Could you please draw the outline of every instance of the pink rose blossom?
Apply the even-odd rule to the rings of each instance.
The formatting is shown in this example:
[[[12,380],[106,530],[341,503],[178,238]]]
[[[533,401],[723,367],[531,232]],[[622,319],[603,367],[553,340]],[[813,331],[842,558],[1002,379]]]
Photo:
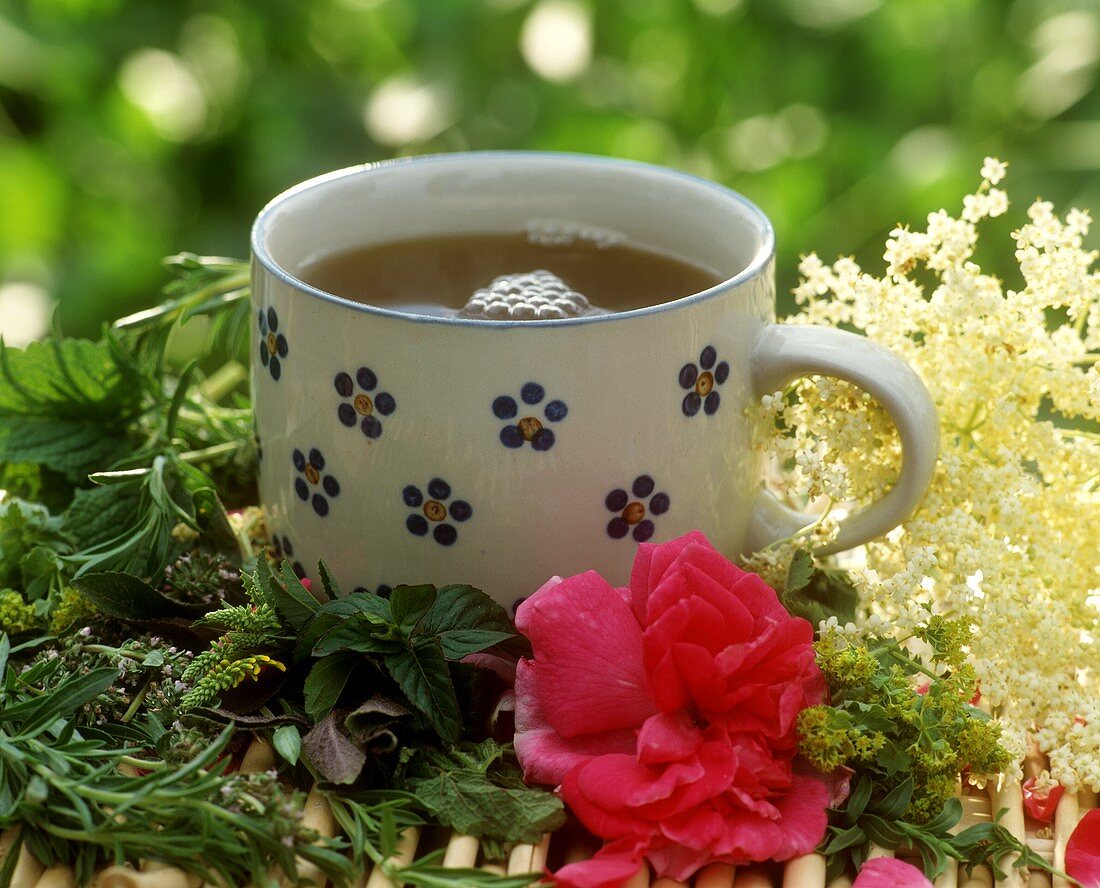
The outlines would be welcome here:
[[[916,867],[908,863],[892,858],[881,857],[866,861],[851,888],[933,888],[932,882]]]
[[[826,687],[813,655],[811,624],[788,614],[766,583],[721,556],[701,534],[694,533],[664,544],[639,546],[629,588],[613,588],[595,571],[551,580],[519,607],[516,626],[531,642],[535,658],[518,663],[516,683],[516,750],[528,781],[560,786],[561,796],[584,825],[608,842],[593,859],[564,867],[553,876],[559,885],[596,888],[622,883],[648,858],[658,875],[684,880],[711,860],[735,864],[791,857],[811,851],[824,835],[830,791],[820,778],[795,767],[797,714],[823,701]]]
[[[1100,888],[1100,809],[1094,809],[1087,812],[1078,824],[1068,841],[1065,854],[1065,872],[1086,888]]]

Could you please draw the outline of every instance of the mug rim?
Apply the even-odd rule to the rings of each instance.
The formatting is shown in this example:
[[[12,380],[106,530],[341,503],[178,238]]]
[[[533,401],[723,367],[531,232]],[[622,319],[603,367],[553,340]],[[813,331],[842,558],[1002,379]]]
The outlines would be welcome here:
[[[770,219],[755,203],[738,191],[703,177],[670,167],[645,162],[576,152],[506,150],[485,150],[461,152],[445,152],[388,159],[346,167],[310,178],[288,188],[270,200],[259,212],[251,228],[250,243],[253,260],[265,270],[293,289],[342,307],[380,316],[418,323],[467,326],[490,329],[540,329],[625,320],[691,306],[721,295],[757,277],[767,269],[775,254],[775,234]],[[521,158],[562,160],[584,164],[607,165],[637,169],[674,179],[682,179],[705,187],[738,204],[760,231],[762,240],[748,264],[737,273],[704,290],[676,299],[634,309],[606,314],[550,319],[482,319],[423,315],[381,307],[345,298],[313,286],[290,273],[271,257],[264,238],[269,217],[282,205],[302,193],[337,179],[363,174],[375,169],[460,160],[490,161],[496,158]]]

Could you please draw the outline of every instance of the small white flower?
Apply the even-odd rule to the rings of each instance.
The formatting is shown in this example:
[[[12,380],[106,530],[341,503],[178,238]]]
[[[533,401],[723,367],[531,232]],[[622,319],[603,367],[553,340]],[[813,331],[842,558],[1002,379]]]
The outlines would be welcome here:
[[[995,185],[1004,179],[1007,171],[1007,163],[1001,161],[993,157],[985,157],[980,173],[983,179],[993,185]]]

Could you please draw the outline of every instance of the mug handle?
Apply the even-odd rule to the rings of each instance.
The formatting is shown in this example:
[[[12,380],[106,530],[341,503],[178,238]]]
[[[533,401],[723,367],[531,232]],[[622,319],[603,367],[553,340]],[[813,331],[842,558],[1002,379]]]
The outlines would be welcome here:
[[[933,475],[939,444],[939,423],[933,400],[919,376],[903,361],[887,349],[863,337],[844,331],[826,327],[768,324],[758,339],[751,357],[751,385],[756,398],[778,391],[798,377],[815,374],[832,376],[853,383],[868,392],[887,410],[897,429],[902,447],[902,467],[896,483],[884,496],[842,521],[837,539],[815,551],[823,555],[855,547],[885,533],[900,524],[917,505]],[[770,491],[763,490],[755,505],[746,541],[749,553],[798,532],[816,520],[813,516],[798,512],[781,503]]]

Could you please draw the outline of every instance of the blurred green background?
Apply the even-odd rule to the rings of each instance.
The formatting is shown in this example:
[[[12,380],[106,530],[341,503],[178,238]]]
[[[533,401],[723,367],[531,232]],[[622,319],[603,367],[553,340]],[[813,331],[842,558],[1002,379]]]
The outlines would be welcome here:
[[[270,197],[297,181],[329,169],[404,154],[491,148],[558,149],[624,156],[675,166],[719,180],[746,193],[770,214],[778,231],[780,290],[793,286],[799,253],[851,254],[877,269],[885,233],[900,220],[920,222],[931,209],[957,207],[987,153],[1011,161],[1009,188],[1017,200],[996,244],[985,248],[994,270],[1010,279],[1013,246],[1006,236],[1035,195],[1100,210],[1100,100],[1095,86],[1100,45],[1100,6],[1093,0],[284,0],[0,0],[0,328],[12,344],[42,333],[56,301],[68,333],[94,335],[103,321],[154,302],[164,278],[158,259],[178,250],[245,256],[250,219]]]

